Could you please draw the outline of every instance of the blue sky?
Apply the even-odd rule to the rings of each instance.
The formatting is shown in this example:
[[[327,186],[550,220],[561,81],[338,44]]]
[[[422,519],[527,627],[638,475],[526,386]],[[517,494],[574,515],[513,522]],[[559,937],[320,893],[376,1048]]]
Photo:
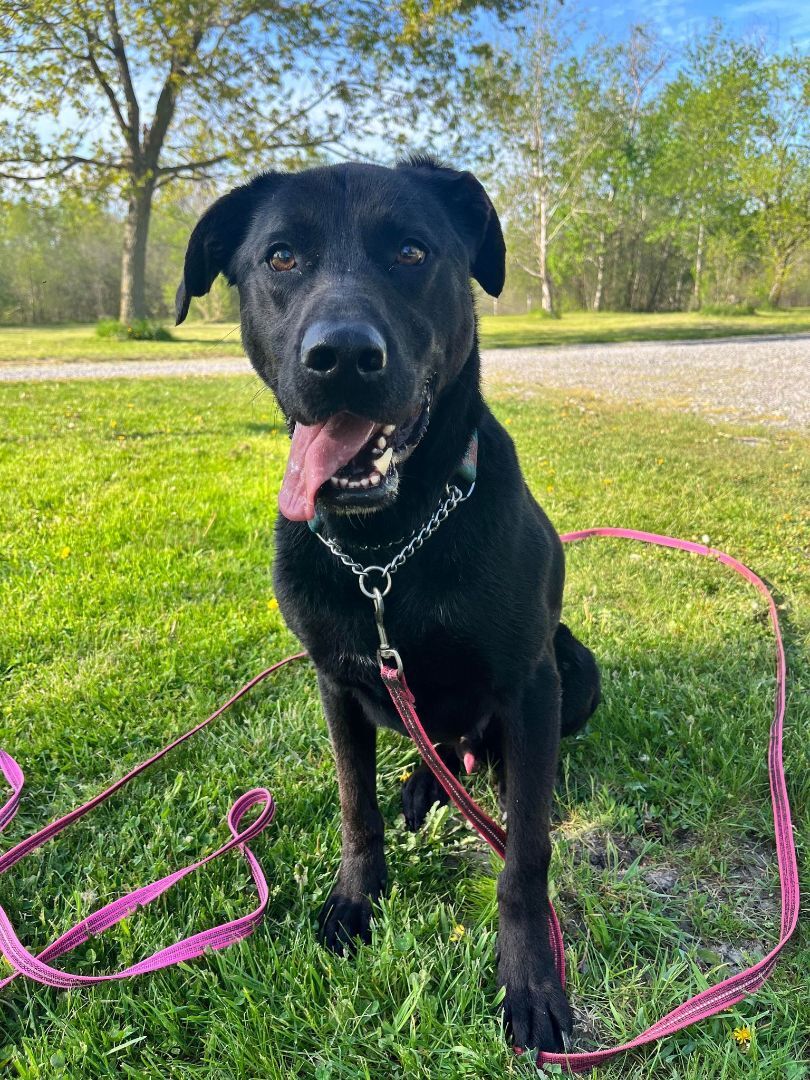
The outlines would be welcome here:
[[[789,48],[792,43],[804,49],[810,47],[810,0],[699,0],[607,0],[603,4],[585,1],[581,10],[587,10],[587,21],[590,28],[612,38],[624,36],[627,28],[637,23],[647,23],[655,28],[664,42],[674,49],[706,31],[714,18],[719,18],[733,37],[743,37],[749,34],[765,35],[772,47],[779,51]]]

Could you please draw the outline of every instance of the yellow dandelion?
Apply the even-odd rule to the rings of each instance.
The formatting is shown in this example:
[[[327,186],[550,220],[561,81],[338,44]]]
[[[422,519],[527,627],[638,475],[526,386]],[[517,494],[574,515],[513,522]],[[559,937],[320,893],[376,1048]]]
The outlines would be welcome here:
[[[59,557],[62,559],[67,559],[71,554],[71,548],[68,546],[64,546],[59,553]]]
[[[273,610],[277,610],[279,606],[277,599],[274,597],[267,600],[267,605],[268,609]]]
[[[546,488],[547,493],[553,493],[555,489],[553,484],[549,484]]]
[[[459,923],[454,926],[450,936],[450,942],[457,942],[461,940],[466,933],[466,929],[464,925]]]
[[[111,420],[110,421],[110,428],[115,429],[117,426],[117,420],[113,419]]]
[[[504,422],[505,422],[505,425],[509,426],[513,424],[512,418],[506,418]]]
[[[409,779],[412,774],[412,771],[405,770],[400,774],[399,779],[400,783],[405,783]]]
[[[747,1052],[750,1048],[752,1036],[752,1030],[746,1025],[733,1029],[732,1036],[738,1048],[743,1052]]]

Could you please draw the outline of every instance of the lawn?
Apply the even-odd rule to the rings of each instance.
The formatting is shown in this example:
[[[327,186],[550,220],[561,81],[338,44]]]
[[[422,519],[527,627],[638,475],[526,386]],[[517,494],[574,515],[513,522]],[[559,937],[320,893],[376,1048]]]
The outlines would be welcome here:
[[[254,937],[226,951],[137,980],[66,993],[17,982],[5,993],[0,1030],[0,1073],[26,1080],[202,1077],[220,1080],[475,1078],[536,1075],[529,1061],[508,1051],[499,1029],[493,959],[496,863],[453,811],[435,812],[419,835],[408,834],[399,813],[399,777],[418,760],[414,748],[391,733],[382,735],[379,783],[393,886],[377,912],[374,944],[349,961],[328,955],[314,942],[314,917],[331,884],[339,856],[338,804],[333,765],[311,670],[304,666],[283,674],[118,797],[16,867],[2,883],[3,904],[35,951],[94,907],[223,843],[228,805],[244,789],[266,783],[278,798],[278,819],[254,845],[272,884],[268,916]],[[2,385],[0,599],[4,625],[0,645],[0,741],[27,771],[28,789],[4,847],[85,799],[205,714],[262,666],[296,648],[273,603],[271,578],[273,514],[287,441],[272,402],[242,379]],[[605,698],[586,734],[564,744],[557,795],[552,880],[566,941],[579,1048],[606,1046],[633,1036],[684,998],[766,952],[778,937],[778,893],[765,758],[773,695],[772,645],[761,601],[739,577],[707,560],[618,541],[594,540],[569,548],[566,620],[601,659]],[[707,424],[697,419],[546,391],[540,404],[497,395],[493,403],[517,443],[529,482],[560,530],[611,523],[701,538],[741,558],[774,584],[785,616],[791,678],[785,751],[802,865],[806,865],[810,796],[807,567],[810,443],[790,432]],[[797,1080],[806,1076],[810,945],[805,928],[761,993],[726,1013],[593,1074],[599,1080]],[[64,961],[83,973],[113,970],[176,938],[251,909],[255,902],[244,861],[229,855]],[[747,1055],[731,1035],[743,1023],[754,1033]],[[494,808],[484,777],[475,776],[473,792]]]
[[[700,313],[611,313],[571,312],[559,319],[545,318],[537,314],[514,316],[481,315],[481,341],[484,348],[630,341],[713,338],[740,335],[810,332],[810,307],[781,311],[763,311],[751,316],[710,316]],[[117,341],[97,338],[92,325],[43,327],[0,327],[0,361],[24,362],[30,360],[184,359],[209,356],[242,355],[238,324],[189,322],[171,331],[176,340],[169,342]]]
[[[509,316],[483,316],[481,320],[482,343],[485,348],[619,342],[718,338],[745,335],[810,332],[810,307],[780,311],[761,311],[749,316],[712,316],[700,313],[574,312],[564,314],[560,319],[544,318],[536,314]]]

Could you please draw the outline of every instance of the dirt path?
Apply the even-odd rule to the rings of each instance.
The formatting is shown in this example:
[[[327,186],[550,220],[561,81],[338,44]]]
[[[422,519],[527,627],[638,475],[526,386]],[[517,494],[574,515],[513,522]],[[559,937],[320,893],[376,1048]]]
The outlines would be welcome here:
[[[810,334],[746,337],[705,341],[654,342],[488,350],[483,353],[485,376],[492,384],[522,392],[548,386],[565,387],[628,401],[652,402],[729,421],[755,420],[782,427],[810,427]],[[7,363],[0,365],[0,382],[52,380],[210,376],[252,374],[247,359],[232,357],[210,357],[205,359],[152,361],[45,361],[25,364]]]

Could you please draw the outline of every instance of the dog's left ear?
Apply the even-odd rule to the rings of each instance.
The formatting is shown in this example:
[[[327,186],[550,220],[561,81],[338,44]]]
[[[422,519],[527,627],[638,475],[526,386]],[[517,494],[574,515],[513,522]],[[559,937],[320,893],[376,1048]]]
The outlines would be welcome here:
[[[239,186],[213,203],[198,221],[190,236],[185,258],[183,278],[176,292],[176,325],[182,323],[187,315],[192,297],[207,295],[218,273],[227,275],[230,284],[235,283],[230,269],[233,258],[245,235],[250,224],[257,194],[274,181],[274,174],[266,173],[255,178],[247,184]]]
[[[499,296],[504,286],[506,248],[498,215],[482,184],[471,172],[446,168],[429,156],[415,156],[399,163],[398,167],[416,170],[432,182],[469,251],[471,275],[489,295]]]

